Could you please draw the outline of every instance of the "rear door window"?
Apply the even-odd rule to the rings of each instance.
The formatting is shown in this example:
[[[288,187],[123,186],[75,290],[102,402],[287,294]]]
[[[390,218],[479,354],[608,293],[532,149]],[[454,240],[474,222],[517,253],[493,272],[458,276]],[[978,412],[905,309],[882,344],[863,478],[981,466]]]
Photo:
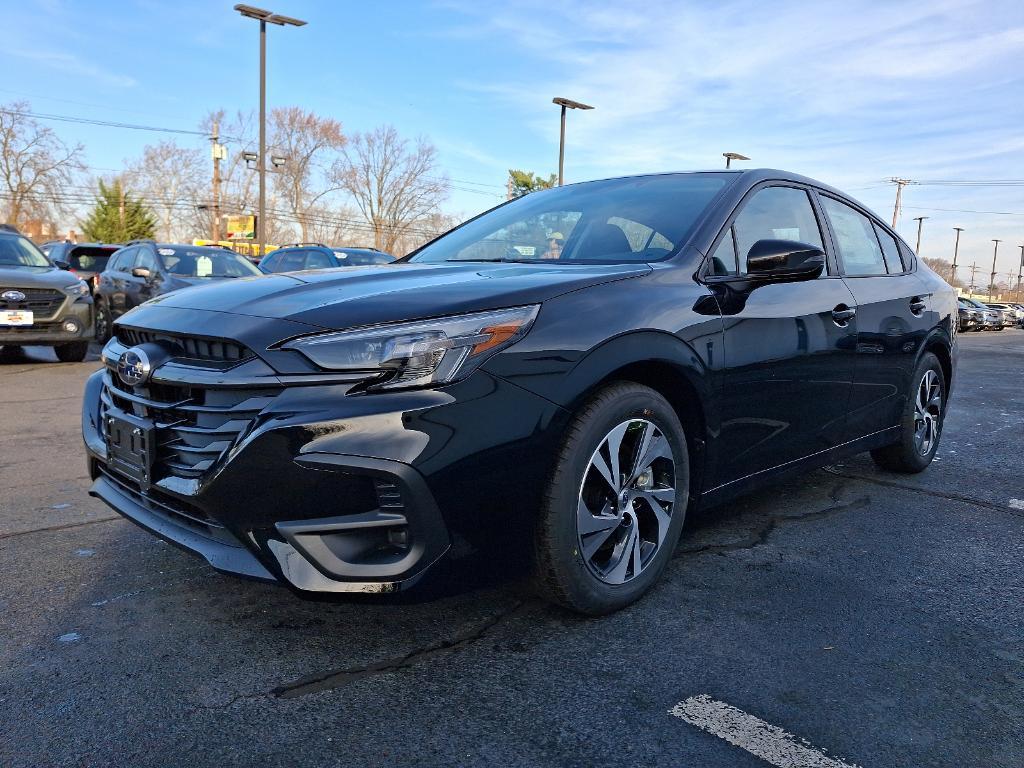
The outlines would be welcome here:
[[[876,224],[875,225],[875,230],[882,248],[886,268],[889,274],[898,274],[905,271],[905,266],[902,261],[898,245],[894,237]]]
[[[821,200],[833,232],[845,274],[849,276],[870,276],[887,274],[886,263],[871,221],[857,210],[830,197],[821,196]]]
[[[319,250],[312,250],[307,252],[307,256],[304,269],[321,269],[335,266],[331,257]]]

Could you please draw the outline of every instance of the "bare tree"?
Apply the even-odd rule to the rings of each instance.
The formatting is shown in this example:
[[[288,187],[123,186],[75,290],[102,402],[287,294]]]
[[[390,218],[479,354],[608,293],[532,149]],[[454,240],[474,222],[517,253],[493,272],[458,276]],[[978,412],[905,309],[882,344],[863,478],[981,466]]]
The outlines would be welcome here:
[[[326,196],[339,188],[328,181],[326,174],[336,158],[334,154],[346,144],[341,123],[331,118],[324,118],[296,107],[272,109],[270,120],[272,153],[285,157],[284,165],[274,169],[273,183],[281,202],[298,224],[302,241],[310,238],[311,223],[310,212]]]
[[[52,223],[63,208],[62,187],[69,184],[76,173],[84,170],[81,145],[69,146],[59,139],[53,131],[29,116],[30,104],[22,101],[0,107],[0,213],[0,219],[18,226],[31,217]]]
[[[390,252],[396,252],[403,239],[417,229],[417,223],[438,212],[440,203],[448,196],[449,180],[438,171],[435,147],[420,137],[412,147],[392,126],[381,126],[371,132],[358,134],[351,138],[332,174],[334,180],[350,194],[366,220],[373,227],[374,247]]]
[[[205,205],[211,194],[209,187],[209,174],[204,153],[198,149],[182,147],[171,140],[144,147],[142,157],[128,165],[124,175],[124,185],[144,200],[149,208],[157,215],[157,239],[173,242],[188,241],[195,237],[206,237],[208,230],[199,230],[196,213],[198,206]]]

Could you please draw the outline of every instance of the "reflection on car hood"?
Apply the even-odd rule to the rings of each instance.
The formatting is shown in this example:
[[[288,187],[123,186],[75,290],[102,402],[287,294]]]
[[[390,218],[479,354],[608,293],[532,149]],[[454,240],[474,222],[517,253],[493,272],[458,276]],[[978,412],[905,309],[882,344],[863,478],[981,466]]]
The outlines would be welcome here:
[[[50,288],[59,289],[75,284],[78,278],[70,272],[52,267],[0,267],[0,288],[6,289],[13,288]]]
[[[147,302],[146,306],[209,310],[257,317],[286,319],[327,328],[341,328],[474,311],[539,302],[581,288],[644,274],[652,269],[646,264],[602,265],[517,264],[455,263],[451,264],[401,264],[346,268],[319,272],[281,273],[261,277],[226,280],[162,296]]]

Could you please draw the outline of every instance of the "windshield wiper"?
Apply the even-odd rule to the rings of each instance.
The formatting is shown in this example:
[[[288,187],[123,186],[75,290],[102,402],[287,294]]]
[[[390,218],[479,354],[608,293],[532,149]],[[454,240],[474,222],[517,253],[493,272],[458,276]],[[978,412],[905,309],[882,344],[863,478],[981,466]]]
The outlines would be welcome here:
[[[495,259],[448,259],[444,261],[447,263],[531,263],[537,263],[545,260],[533,258],[511,258],[503,257]]]

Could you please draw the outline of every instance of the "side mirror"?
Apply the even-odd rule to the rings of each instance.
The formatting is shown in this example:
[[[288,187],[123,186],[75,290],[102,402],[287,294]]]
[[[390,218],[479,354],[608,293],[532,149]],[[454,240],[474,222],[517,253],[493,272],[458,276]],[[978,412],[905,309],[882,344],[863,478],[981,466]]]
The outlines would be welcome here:
[[[142,267],[136,267],[131,270],[132,277],[133,276],[147,279],[151,277],[151,272],[148,268]]]
[[[786,240],[763,239],[754,243],[747,255],[747,274],[750,279],[766,282],[795,282],[815,279],[821,275],[825,265],[825,254],[819,247],[805,243]]]
[[[62,270],[69,271],[71,270],[71,266],[69,262],[64,261],[55,259],[52,263],[58,268]]]

